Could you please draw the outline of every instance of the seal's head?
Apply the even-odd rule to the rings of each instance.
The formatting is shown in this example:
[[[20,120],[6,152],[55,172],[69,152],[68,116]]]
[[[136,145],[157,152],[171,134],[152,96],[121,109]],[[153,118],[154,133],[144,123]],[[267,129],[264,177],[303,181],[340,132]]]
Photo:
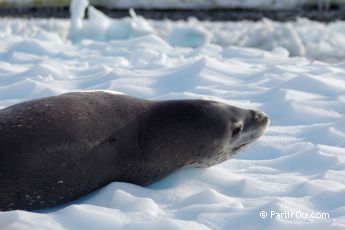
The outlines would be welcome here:
[[[251,143],[258,139],[265,131],[269,124],[269,117],[263,112],[245,109],[218,102],[202,100],[181,100],[179,101],[168,101],[155,103],[150,110],[150,115],[145,127],[144,136],[140,138],[141,147],[143,155],[148,154],[146,150],[155,151],[157,158],[166,158],[168,153],[170,163],[174,162],[180,167],[186,166],[205,167],[210,166],[225,161]]]

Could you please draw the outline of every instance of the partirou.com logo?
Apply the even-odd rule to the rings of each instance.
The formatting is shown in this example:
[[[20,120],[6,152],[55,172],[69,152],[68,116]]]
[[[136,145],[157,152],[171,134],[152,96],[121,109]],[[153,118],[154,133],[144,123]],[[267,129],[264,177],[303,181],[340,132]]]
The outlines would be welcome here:
[[[261,211],[259,214],[259,216],[263,219],[309,219],[329,219],[330,217],[329,213],[325,212],[309,212],[297,211],[293,212],[285,211],[281,212],[270,210],[272,211]]]

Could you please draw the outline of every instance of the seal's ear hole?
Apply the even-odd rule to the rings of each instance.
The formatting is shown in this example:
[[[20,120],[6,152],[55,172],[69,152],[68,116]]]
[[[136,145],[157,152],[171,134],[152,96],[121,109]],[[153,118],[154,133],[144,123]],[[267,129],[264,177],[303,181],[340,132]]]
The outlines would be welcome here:
[[[237,123],[234,127],[232,132],[232,136],[236,136],[237,135],[242,131],[243,125],[241,123]]]

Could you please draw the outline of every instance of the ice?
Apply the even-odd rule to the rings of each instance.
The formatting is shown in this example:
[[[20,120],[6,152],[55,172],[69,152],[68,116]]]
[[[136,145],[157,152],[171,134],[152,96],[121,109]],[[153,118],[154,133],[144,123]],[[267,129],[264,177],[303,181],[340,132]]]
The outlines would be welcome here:
[[[210,42],[212,37],[212,34],[205,30],[204,28],[200,27],[184,26],[186,27],[178,26],[180,27],[174,27],[167,36],[166,39],[171,45],[175,46],[190,47],[195,48],[203,45]]]
[[[130,17],[115,20],[108,17],[90,5],[88,8],[88,19],[83,20],[84,14],[80,9],[82,6],[85,11],[87,6],[84,0],[80,3],[81,7],[75,10],[71,6],[71,27],[69,36],[75,42],[84,39],[89,39],[101,41],[117,40],[149,35],[150,34],[159,36],[173,46],[190,47],[194,48],[202,46],[206,44],[215,44],[225,47],[229,46],[254,47],[270,51],[275,50],[287,50],[290,56],[305,56],[312,60],[315,59],[336,62],[345,58],[345,23],[341,21],[333,22],[328,24],[316,22],[301,18],[294,22],[289,22],[285,23],[272,21],[268,19],[263,19],[258,22],[241,21],[240,23],[236,22],[202,22],[190,17],[186,23],[182,21],[173,22],[168,20],[158,21],[148,20],[135,14],[134,10],[130,11]]]
[[[156,100],[177,99],[208,99],[264,111],[271,117],[271,124],[267,132],[251,147],[226,162],[207,169],[182,169],[158,182],[146,187],[125,183],[115,182],[81,199],[57,208],[35,212],[15,211],[0,213],[0,229],[217,229],[345,229],[345,101],[344,22],[326,24],[300,19],[295,22],[283,23],[273,22],[266,19],[258,22],[201,22],[195,19],[184,22],[158,21],[147,20],[131,12],[131,17],[116,20],[107,17],[92,7],[88,19],[83,19],[86,7],[90,7],[86,1],[73,1],[71,25],[65,20],[48,20],[0,19],[0,108],[31,99],[73,91],[103,90]],[[328,212],[330,217],[323,219],[299,218],[262,218],[258,215],[261,211],[272,212]]]
[[[105,15],[101,12],[92,6],[87,4],[89,3],[85,0],[72,0],[70,9],[71,13],[71,24],[69,36],[72,40],[76,42],[85,39],[90,39],[102,41],[109,40],[122,39],[126,39],[134,37],[142,36],[154,33],[153,30],[143,17],[137,16],[133,10],[130,11],[131,18],[126,18],[118,20],[113,20]],[[88,20],[83,20],[86,8],[88,13]]]

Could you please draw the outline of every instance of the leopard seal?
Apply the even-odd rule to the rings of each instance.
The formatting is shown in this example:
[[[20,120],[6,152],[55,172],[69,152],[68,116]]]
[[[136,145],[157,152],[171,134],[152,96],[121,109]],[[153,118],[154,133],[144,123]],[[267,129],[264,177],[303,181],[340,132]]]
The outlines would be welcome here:
[[[180,100],[154,101],[144,100],[125,95],[119,95],[100,91],[98,92],[75,92],[23,102],[0,110],[0,210],[34,210],[53,207],[72,201],[115,181],[127,182],[145,186],[161,179],[182,167],[207,167],[225,161],[261,136],[265,131],[269,123],[269,117],[261,112],[237,107],[218,102],[205,100]]]

